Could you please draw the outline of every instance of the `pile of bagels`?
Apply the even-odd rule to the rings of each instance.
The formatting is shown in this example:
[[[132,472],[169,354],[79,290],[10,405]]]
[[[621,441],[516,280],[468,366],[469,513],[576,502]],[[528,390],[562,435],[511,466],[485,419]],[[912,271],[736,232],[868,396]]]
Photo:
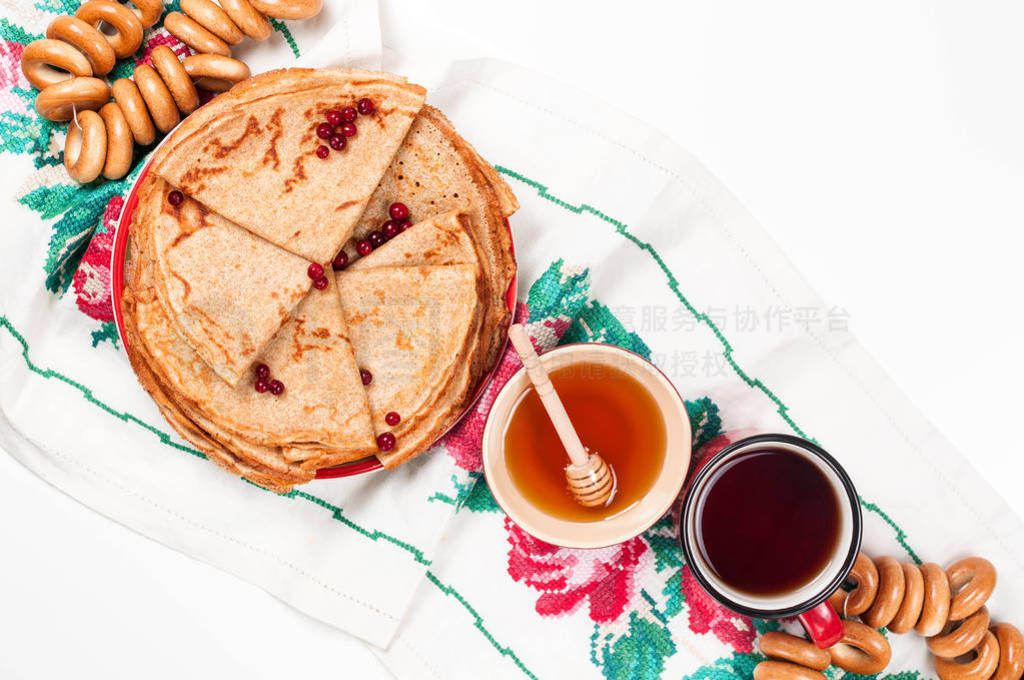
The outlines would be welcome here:
[[[59,16],[49,24],[44,37],[27,45],[21,57],[21,68],[28,82],[40,90],[34,105],[39,114],[50,121],[71,121],[65,143],[64,163],[71,177],[82,184],[99,178],[120,179],[132,168],[135,144],[145,146],[154,143],[158,132],[166,133],[200,105],[199,89],[214,92],[225,91],[251,74],[245,63],[231,57],[231,48],[246,37],[262,41],[272,35],[271,19],[307,19],[321,12],[322,0],[204,0],[180,0],[181,12],[170,12],[164,20],[164,28],[195,52],[181,61],[168,45],[156,46],[149,54],[151,64],[138,65],[131,78],[120,78],[109,84],[102,78],[114,68],[117,60],[134,55],[142,45],[144,31],[158,22],[163,14],[162,0],[132,0],[134,8],[109,0],[87,0],[70,16]]]
[[[958,561],[946,570],[933,563],[919,565],[899,562],[892,557],[884,556],[874,560],[860,553],[849,577],[853,590],[839,589],[829,601],[844,618],[844,637],[839,643],[824,651],[804,638],[777,631],[765,633],[759,643],[762,653],[770,659],[755,667],[754,680],[825,680],[823,672],[832,665],[858,675],[874,675],[886,669],[891,659],[891,647],[881,628],[898,635],[914,630],[927,639],[927,646],[934,659],[935,671],[941,680],[1020,680],[1024,674],[1024,637],[1016,627],[1005,623],[992,624],[986,605],[995,588],[997,576],[994,566],[982,557],[971,557]]]

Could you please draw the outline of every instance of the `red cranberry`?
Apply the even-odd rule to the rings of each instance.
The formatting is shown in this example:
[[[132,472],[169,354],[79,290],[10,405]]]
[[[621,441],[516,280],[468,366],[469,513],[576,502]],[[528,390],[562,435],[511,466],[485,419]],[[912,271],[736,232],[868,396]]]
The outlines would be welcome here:
[[[180,191],[176,190],[172,190],[168,195],[168,201],[172,206],[176,206],[180,205],[183,201],[184,197]]]
[[[400,415],[396,412],[393,411],[386,414],[385,421],[388,425],[393,426],[397,425],[401,420]]]
[[[355,136],[357,133],[357,127],[352,123],[346,123],[341,125],[339,129],[344,136],[349,137]]]
[[[310,263],[307,269],[307,273],[308,277],[314,280],[318,279],[323,277],[324,273],[324,268],[318,263],[314,262]]]
[[[372,382],[373,378],[372,373],[365,369],[360,369],[360,373],[361,379],[363,385],[368,385]]]
[[[377,248],[384,244],[387,240],[384,235],[381,231],[373,231],[368,235],[368,239],[371,244],[374,248]]]
[[[398,225],[399,229],[399,233],[403,232],[404,231],[412,226],[410,221],[406,220],[404,221],[403,221]]]
[[[335,257],[332,262],[332,268],[336,271],[344,269],[347,265],[349,259],[347,253],[342,249]]]
[[[375,109],[374,103],[368,98],[361,98],[357,103],[357,108],[359,113],[365,115],[369,115],[373,113]]]
[[[354,122],[357,118],[358,113],[355,107],[350,106],[344,107],[341,111],[341,117],[344,122],[349,123]]]
[[[339,151],[344,150],[347,144],[345,136],[340,134],[332,134],[329,140],[329,144],[332,149]]]
[[[329,284],[328,280],[325,276],[321,276],[321,277],[314,280],[313,285],[317,290],[323,290],[327,288]]]
[[[268,388],[270,393],[276,396],[280,396],[285,390],[284,384],[280,381],[275,379],[268,382]]]
[[[382,227],[382,231],[385,238],[390,239],[400,233],[399,223],[393,220],[387,220]]]
[[[255,366],[255,374],[258,380],[266,381],[270,375],[270,371],[269,367],[265,364],[262,363]]]
[[[325,160],[328,156],[330,151],[328,147],[324,145],[320,145],[316,150],[316,155],[320,158]]]
[[[364,256],[368,255],[372,252],[374,248],[370,241],[364,239],[360,239],[356,245],[356,249],[359,255]]]
[[[316,132],[317,136],[322,139],[329,139],[333,132],[333,126],[328,123],[322,123],[317,126]]]
[[[390,205],[389,212],[390,217],[395,220],[400,221],[408,219],[409,215],[409,211],[406,205],[400,202],[395,202]]]
[[[343,121],[343,115],[341,111],[337,110],[329,110],[326,114],[326,119],[331,126],[335,126],[340,125]]]
[[[267,392],[268,388],[268,384],[266,380],[261,379],[257,379],[254,384],[255,391],[258,393],[263,393]]]
[[[393,449],[396,443],[396,437],[390,432],[381,433],[377,438],[377,443],[380,450],[385,452]]]

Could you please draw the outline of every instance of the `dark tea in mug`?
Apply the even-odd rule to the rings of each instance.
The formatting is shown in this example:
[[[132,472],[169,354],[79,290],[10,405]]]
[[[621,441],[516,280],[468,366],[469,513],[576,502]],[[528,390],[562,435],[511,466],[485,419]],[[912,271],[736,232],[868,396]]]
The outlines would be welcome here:
[[[770,596],[794,591],[808,583],[824,570],[835,553],[840,539],[841,518],[840,503],[832,484],[819,467],[806,457],[781,448],[765,447],[744,452],[715,469],[708,479],[695,511],[696,546],[712,572],[731,588],[756,596]]]
[[[710,596],[734,612],[757,618],[783,618],[797,616],[817,646],[825,650],[843,638],[843,622],[826,600],[848,576],[860,548],[861,522],[859,499],[853,483],[837,461],[813,442],[783,434],[755,434],[748,431],[730,431],[706,443],[696,454],[699,464],[674,515],[686,561],[695,579]]]

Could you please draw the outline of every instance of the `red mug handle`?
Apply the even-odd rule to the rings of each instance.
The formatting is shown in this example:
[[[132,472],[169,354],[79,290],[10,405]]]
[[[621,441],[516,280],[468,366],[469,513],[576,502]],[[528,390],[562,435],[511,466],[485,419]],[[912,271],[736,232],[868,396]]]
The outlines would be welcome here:
[[[840,642],[844,635],[844,627],[842,621],[831,604],[826,600],[814,608],[797,617],[816,646],[822,649],[827,649]]]

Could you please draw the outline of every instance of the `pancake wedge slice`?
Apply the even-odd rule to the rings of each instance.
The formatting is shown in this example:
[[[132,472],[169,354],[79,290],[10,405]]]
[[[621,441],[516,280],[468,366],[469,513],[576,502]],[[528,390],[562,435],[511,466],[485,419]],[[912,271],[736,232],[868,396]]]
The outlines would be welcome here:
[[[171,187],[157,178],[143,190],[134,226],[144,235],[149,235],[148,244],[154,254],[154,279],[161,301],[182,335],[214,372],[230,385],[236,384],[251,365],[262,348],[278,330],[311,286],[305,260],[253,235],[188,197],[175,207],[166,199]]]
[[[317,71],[285,70],[261,76],[252,84],[209,103],[192,116],[198,119],[176,131],[154,156],[152,171],[220,214],[273,243],[316,263],[329,263],[348,237],[424,101],[425,89],[388,74],[342,69],[326,69]],[[327,112],[355,106],[364,98],[372,102],[373,111],[356,118],[357,135],[347,138],[345,149],[335,151],[317,136],[317,127],[327,121]],[[324,157],[316,154],[324,146]]]
[[[340,272],[337,278],[339,296],[358,365],[372,374],[372,380],[366,388],[374,429],[377,435],[390,431],[397,439],[396,449],[377,455],[386,467],[393,467],[426,448],[438,412],[453,409],[455,401],[462,402],[461,395],[451,395],[448,388],[461,365],[475,352],[479,302],[478,267],[466,263],[446,266],[382,267]],[[387,424],[386,417],[389,412],[397,413],[401,420],[395,425]]]
[[[468,264],[477,265],[479,260],[470,232],[470,217],[465,213],[457,210],[448,212],[415,224],[366,256],[358,259],[347,267],[347,271],[356,271],[379,267]]]
[[[260,460],[246,452],[268,453],[263,449],[315,443],[331,453],[347,452],[356,458],[372,454],[376,448],[366,395],[342,318],[335,290],[311,291],[257,359],[269,367],[271,378],[283,382],[284,394],[257,393],[251,375],[233,387],[218,378],[173,329],[160,303],[140,295],[134,310],[134,322],[142,347],[133,350],[147,355],[153,372],[158,374],[170,398],[181,404],[183,413],[200,415],[225,434],[219,437],[226,446],[240,439],[261,449],[232,445],[235,455],[272,469],[272,461]],[[282,470],[289,463],[278,451]],[[203,427],[208,431],[217,437],[214,427]]]

